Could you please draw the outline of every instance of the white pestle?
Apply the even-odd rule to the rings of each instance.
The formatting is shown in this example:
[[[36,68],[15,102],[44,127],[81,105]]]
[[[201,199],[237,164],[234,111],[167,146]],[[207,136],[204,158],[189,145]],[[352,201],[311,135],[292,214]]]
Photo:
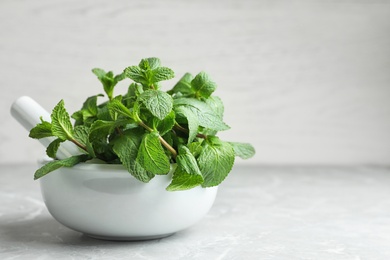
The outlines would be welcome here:
[[[14,101],[11,107],[11,114],[28,132],[39,123],[41,123],[41,117],[46,121],[51,122],[50,114],[41,106],[35,101],[31,98],[27,96],[23,96]],[[64,141],[60,146],[57,152],[57,159],[64,159],[76,155],[83,154],[76,145],[68,141]],[[54,140],[57,139],[54,137],[48,137],[39,139],[40,143],[46,147]]]

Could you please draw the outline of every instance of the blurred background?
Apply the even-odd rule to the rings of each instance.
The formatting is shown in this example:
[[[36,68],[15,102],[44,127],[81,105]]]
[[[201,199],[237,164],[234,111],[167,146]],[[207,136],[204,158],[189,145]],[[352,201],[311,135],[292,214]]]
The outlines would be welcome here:
[[[23,95],[30,96],[49,111],[63,98],[70,114],[79,108],[87,96],[102,92],[100,84],[91,71],[94,66],[120,73],[126,66],[138,64],[141,58],[156,56],[160,58],[165,66],[172,68],[176,73],[176,80],[163,83],[163,89],[168,90],[186,71],[195,74],[203,70],[209,73],[218,86],[216,94],[225,101],[225,121],[233,128],[220,134],[221,138],[231,141],[251,142],[258,152],[254,158],[244,163],[257,164],[390,164],[390,1],[356,1],[350,0],[324,1],[203,0],[191,1],[169,0],[162,1],[44,0],[1,0],[0,5],[0,107],[0,163],[34,163],[46,151],[37,141],[27,138],[28,134],[10,115],[9,110],[13,101]],[[126,92],[127,85],[119,85],[115,93]]]

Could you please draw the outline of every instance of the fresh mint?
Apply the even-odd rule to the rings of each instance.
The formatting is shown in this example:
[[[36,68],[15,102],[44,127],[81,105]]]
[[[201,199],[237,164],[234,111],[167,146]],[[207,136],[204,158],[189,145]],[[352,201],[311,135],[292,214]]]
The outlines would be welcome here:
[[[215,91],[216,87],[216,85],[209,77],[205,72],[201,72],[191,81],[191,85],[194,91],[195,96],[197,97],[201,97],[206,98],[210,97],[213,92]]]
[[[251,144],[247,143],[229,142],[229,143],[233,148],[236,156],[237,156],[243,159],[248,159],[255,155],[255,150],[253,146]]]
[[[113,142],[113,150],[119,157],[121,162],[129,172],[131,174],[137,179],[143,182],[149,182],[153,178],[155,174],[149,172],[144,168],[141,165],[137,160],[138,151],[141,143],[143,131],[139,129],[136,130],[127,130],[115,140]]]
[[[29,136],[36,139],[50,137],[54,140],[48,146],[46,150],[47,155],[54,159],[36,171],[34,178],[38,179],[61,167],[69,167],[96,158],[111,164],[122,164],[127,171],[139,181],[147,183],[157,175],[165,175],[172,171],[172,180],[166,190],[170,191],[187,190],[198,186],[207,187],[217,186],[227,177],[233,166],[236,155],[246,160],[255,154],[255,149],[248,143],[229,142],[218,139],[217,133],[231,128],[223,121],[224,107],[222,100],[214,94],[217,88],[216,84],[207,73],[201,72],[193,76],[188,72],[168,91],[162,90],[161,82],[172,79],[175,75],[172,69],[162,66],[159,58],[151,58],[141,59],[138,65],[126,67],[122,73],[117,74],[97,68],[91,70],[102,84],[106,99],[103,99],[103,94],[98,94],[88,97],[79,110],[69,115],[62,99],[53,109],[50,122],[42,120],[31,130]],[[78,146],[83,154],[60,160],[56,159],[56,154],[63,141],[70,141]],[[115,91],[127,78],[130,82],[122,95],[114,95]]]
[[[214,130],[218,131],[227,130],[230,128],[228,125],[223,122],[221,117],[219,113],[216,113],[214,109],[207,104],[204,100],[200,100],[195,98],[188,98],[180,97],[174,100],[174,107],[177,108],[183,106],[185,107],[195,114],[198,119],[200,126]]]
[[[144,104],[147,110],[154,116],[161,120],[162,120],[172,111],[173,103],[172,97],[168,94],[167,93],[160,90],[148,90],[144,92],[139,96],[140,101]]]
[[[154,174],[163,175],[167,174],[170,170],[170,163],[168,158],[165,154],[165,152],[160,142],[159,138],[159,134],[156,132],[151,132],[143,136],[142,141],[139,148],[136,160],[144,169]]]
[[[203,141],[203,145],[202,150],[198,158],[198,162],[199,166],[204,178],[203,187],[210,187],[219,185],[227,176],[231,170],[234,164],[235,154],[233,148],[229,143],[219,140],[219,138],[215,136]]]
[[[30,130],[29,137],[36,139],[40,139],[42,138],[49,137],[53,136],[52,130],[52,126],[50,122],[44,121],[41,117],[41,123],[37,124],[35,127]]]
[[[53,171],[58,169],[62,167],[71,167],[79,163],[87,161],[91,159],[91,157],[87,155],[76,155],[78,156],[73,156],[62,160],[58,160],[50,161],[35,172],[34,177],[35,180],[40,178]]]
[[[75,125],[84,125],[88,126],[92,124],[95,121],[98,114],[97,98],[103,96],[102,94],[97,94],[99,95],[92,96],[88,98],[87,99],[83,104],[82,109],[73,113],[71,117],[75,119]]]
[[[46,150],[46,154],[51,158],[55,159],[56,158],[56,154],[58,150],[60,145],[60,144],[64,141],[59,138],[57,138],[49,144]]]
[[[58,137],[62,140],[74,139],[73,134],[73,128],[69,115],[65,109],[63,100],[61,100],[55,107],[51,115],[51,123],[52,125],[51,130],[54,136]]]
[[[129,78],[136,82],[142,84],[146,88],[157,89],[157,83],[161,81],[172,79],[174,76],[174,72],[169,68],[159,66],[162,64],[158,58],[148,58],[146,59],[142,59],[138,66],[133,66],[127,67],[124,71],[124,75]]]

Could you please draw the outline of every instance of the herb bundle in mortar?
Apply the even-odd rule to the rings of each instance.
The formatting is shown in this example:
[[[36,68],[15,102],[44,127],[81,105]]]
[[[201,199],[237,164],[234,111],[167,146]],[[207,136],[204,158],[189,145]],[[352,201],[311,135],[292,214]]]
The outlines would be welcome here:
[[[171,171],[171,164],[176,164],[171,182],[167,188],[168,191],[185,190],[198,186],[207,187],[217,186],[224,180],[233,167],[235,155],[245,159],[252,157],[255,152],[254,147],[247,143],[228,142],[220,140],[216,135],[218,131],[226,130],[230,128],[223,120],[224,105],[221,99],[211,94],[216,90],[216,85],[205,72],[201,72],[194,77],[187,72],[172,89],[166,92],[160,89],[160,82],[174,78],[174,73],[170,68],[162,67],[159,58],[147,58],[141,60],[138,66],[129,66],[119,75],[96,68],[92,70],[102,84],[108,100],[102,103],[97,102],[103,94],[88,97],[81,109],[70,116],[75,120],[73,126],[62,99],[53,109],[50,123],[43,120],[31,130],[29,136],[36,139],[51,137],[57,138],[47,147],[46,154],[53,159],[36,171],[34,177],[38,179],[61,167],[70,167],[96,158],[110,164],[123,164],[130,174],[140,181],[147,183],[156,175],[166,175]],[[60,144],[65,141],[71,141],[80,148],[82,154],[59,160],[55,157]],[[114,96],[114,89],[117,83],[128,78],[134,81],[130,85],[126,94]]]

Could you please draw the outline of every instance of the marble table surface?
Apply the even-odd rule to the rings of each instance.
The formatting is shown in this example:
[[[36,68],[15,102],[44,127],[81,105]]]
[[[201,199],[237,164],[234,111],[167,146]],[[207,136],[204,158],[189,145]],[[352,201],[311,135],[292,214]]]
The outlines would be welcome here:
[[[338,167],[300,166],[236,166],[219,190],[215,204],[208,214],[201,222],[190,228],[166,238],[148,241],[130,242],[117,242],[97,240],[71,230],[56,222],[47,211],[40,195],[39,183],[32,180],[32,175],[35,169],[35,165],[0,165],[0,259],[193,259],[317,259],[348,259],[352,260],[377,259],[390,259],[390,167],[370,166]]]

